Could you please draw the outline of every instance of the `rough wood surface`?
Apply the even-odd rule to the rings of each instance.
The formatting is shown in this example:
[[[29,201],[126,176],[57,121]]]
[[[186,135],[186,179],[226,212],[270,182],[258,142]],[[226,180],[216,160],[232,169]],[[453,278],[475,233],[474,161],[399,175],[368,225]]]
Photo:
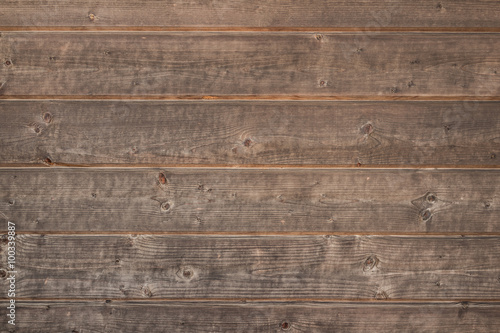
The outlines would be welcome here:
[[[0,221],[10,220],[16,223],[20,232],[153,232],[269,232],[434,233],[498,233],[500,229],[500,170],[381,170],[341,169],[333,170],[311,169],[204,169],[200,168],[144,169],[93,169],[71,168],[31,169],[0,169]]]
[[[181,28],[186,27],[358,27],[376,28],[385,27],[499,27],[500,4],[493,0],[473,0],[443,1],[423,0],[419,1],[401,0],[366,1],[324,0],[291,1],[277,0],[272,1],[260,0],[247,1],[241,0],[201,1],[176,1],[160,2],[153,0],[98,0],[94,1],[78,0],[50,0],[41,2],[34,0],[12,0],[1,3],[0,25],[17,27],[56,26],[100,27],[113,26],[129,27],[134,26],[156,26]]]
[[[481,102],[477,101],[447,102],[402,101],[380,102],[330,101],[315,102],[212,101],[0,101],[0,164],[5,166],[13,163],[38,164],[47,163],[47,158],[57,165],[130,164],[170,165],[174,164],[205,165],[229,164],[246,165],[252,164],[295,165],[401,165],[465,166],[476,165],[497,166],[500,158],[500,141],[498,131],[500,124],[499,102]]]
[[[395,98],[403,96],[443,96],[447,97],[476,96],[500,96],[500,63],[497,56],[500,52],[500,34],[452,33],[307,33],[253,32],[213,33],[191,32],[157,33],[6,32],[0,37],[0,57],[4,62],[0,68],[0,93],[3,97],[30,96],[104,96],[126,97],[141,96],[232,95],[254,96],[259,95],[300,96],[369,96]]]
[[[498,300],[500,296],[499,280],[500,252],[500,237],[469,236],[461,237],[332,236],[172,236],[128,235],[17,235],[16,298],[73,298],[152,299],[164,298],[207,299],[233,299],[237,298],[264,299],[368,299]],[[2,243],[2,262],[6,262],[6,244]],[[3,279],[0,285],[5,291],[9,282]]]
[[[497,332],[500,325],[500,304],[496,303],[402,303],[360,303],[249,303],[245,304],[237,303],[175,302],[132,302],[114,301],[109,303],[101,302],[49,302],[37,301],[35,302],[18,302],[18,320],[15,333],[32,332],[34,327],[40,332],[84,332],[88,333],[113,332],[225,332],[332,332],[443,332]]]

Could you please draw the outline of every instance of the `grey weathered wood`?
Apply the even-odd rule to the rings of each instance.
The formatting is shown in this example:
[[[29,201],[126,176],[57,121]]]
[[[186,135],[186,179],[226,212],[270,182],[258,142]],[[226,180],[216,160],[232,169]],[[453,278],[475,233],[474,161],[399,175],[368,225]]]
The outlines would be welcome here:
[[[0,39],[0,58],[6,59],[0,69],[0,94],[5,97],[22,95],[35,96],[59,95],[70,96],[116,96],[241,95],[245,96],[264,95],[279,95],[289,99],[291,95],[318,96],[373,96],[378,97],[419,96],[500,96],[499,61],[496,55],[500,53],[500,34],[421,33],[326,33],[319,35],[312,33],[249,32],[219,33],[188,32],[170,33],[138,33],[4,32]]]
[[[423,102],[397,101],[383,102],[325,101],[321,102],[205,101],[0,101],[0,163],[5,166],[11,163],[42,164],[48,157],[52,163],[67,165],[118,164],[150,164],[161,165],[184,164],[196,165],[233,164],[267,164],[366,165],[453,165],[498,165],[500,156],[498,133],[500,126],[499,102]]]
[[[294,232],[429,233],[443,232],[464,233],[500,232],[500,170],[378,170],[344,169],[331,170],[313,169],[177,169],[129,169],[0,169],[0,221],[13,220],[22,232],[64,232],[79,231],[101,232],[112,231],[135,232]]]
[[[496,303],[370,303],[303,303],[299,304],[287,303],[252,303],[174,302],[134,302],[114,301],[108,304],[103,301],[87,302],[78,301],[68,302],[30,302],[18,301],[16,332],[32,332],[35,327],[40,332],[166,332],[282,332],[282,327],[288,327],[289,332],[370,332],[497,332],[500,325],[500,304]]]
[[[197,299],[201,298],[220,299],[248,298],[283,299],[409,299],[462,300],[499,299],[500,237],[458,236],[454,237],[338,236],[230,236],[77,235],[17,235],[17,268],[16,297],[57,298],[86,298],[141,299],[176,298]],[[7,245],[2,244],[2,262],[6,262],[5,249]],[[6,290],[8,281],[2,279],[0,286]]]
[[[120,27],[135,26],[156,26],[180,28],[185,27],[197,28],[202,27],[365,27],[369,28],[388,27],[499,27],[498,19],[500,8],[498,1],[490,0],[478,0],[443,1],[423,0],[416,2],[408,0],[358,1],[331,0],[287,1],[281,0],[275,1],[257,0],[249,1],[241,0],[203,1],[199,0],[187,2],[179,1],[160,2],[151,0],[136,1],[132,0],[99,0],[90,2],[82,0],[50,0],[41,2],[34,0],[15,0],[3,2],[0,17],[2,26],[22,26],[26,27],[47,26],[70,26],[97,27],[116,26]]]

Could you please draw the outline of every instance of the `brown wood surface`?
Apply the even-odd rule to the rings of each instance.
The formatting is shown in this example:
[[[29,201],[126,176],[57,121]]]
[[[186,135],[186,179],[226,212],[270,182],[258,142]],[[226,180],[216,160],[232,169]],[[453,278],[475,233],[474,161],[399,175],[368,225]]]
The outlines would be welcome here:
[[[499,303],[379,303],[277,303],[240,303],[174,302],[154,302],[122,301],[68,302],[60,301],[56,302],[38,301],[31,302],[19,301],[18,306],[19,319],[15,332],[32,333],[35,326],[38,332],[85,332],[89,333],[106,332],[251,332],[259,333],[266,332],[370,332],[497,332],[500,325]]]
[[[244,1],[246,0],[194,1],[168,1],[162,2],[151,0],[96,0],[92,1],[78,0],[50,0],[41,2],[34,0],[11,0],[1,3],[0,25],[6,27],[56,27],[61,26],[84,27],[145,27],[152,26],[178,28],[231,27],[239,28],[252,27],[353,27],[357,28],[406,27],[453,27],[458,28],[481,27],[499,27],[500,4],[493,0],[470,0],[440,1],[426,0],[416,1],[404,0],[356,1],[334,0],[310,0],[304,1],[264,0]]]
[[[17,235],[17,267],[16,298],[40,298],[185,299],[299,299],[306,300],[323,299],[372,300],[376,299],[465,300],[494,300],[500,298],[500,237],[456,236],[441,237],[375,236],[219,236],[101,235]],[[2,243],[2,263],[6,260],[6,244]],[[2,278],[0,285],[6,291],[9,282]]]
[[[0,169],[0,221],[16,221],[19,232],[126,232],[257,233],[498,233],[500,229],[500,170],[460,170],[334,169],[244,169],[182,168],[160,169],[155,168],[69,169],[24,169]]]
[[[418,166],[498,166],[500,155],[500,138],[498,131],[500,124],[500,102],[458,101],[453,102],[405,101],[376,102],[332,101],[313,102],[301,101],[284,102],[244,101],[0,101],[0,165],[22,164],[89,165],[101,164],[142,165],[271,165]]]
[[[352,97],[363,96],[394,98],[409,96],[439,96],[460,98],[464,96],[500,96],[499,34],[455,33],[341,33],[223,32],[174,32],[170,33],[132,32],[4,32],[0,38],[0,58],[5,59],[0,69],[0,93],[4,98],[24,96],[38,97],[43,96],[113,96],[117,98],[171,96],[242,96],[277,95],[285,99],[295,95],[311,97],[342,96]]]
[[[212,1],[100,0],[9,0],[0,2],[0,225],[0,301],[0,332],[370,332],[497,332],[500,325],[500,78],[500,2],[493,0],[420,1],[398,0]],[[7,220],[16,223],[16,327],[7,324]]]

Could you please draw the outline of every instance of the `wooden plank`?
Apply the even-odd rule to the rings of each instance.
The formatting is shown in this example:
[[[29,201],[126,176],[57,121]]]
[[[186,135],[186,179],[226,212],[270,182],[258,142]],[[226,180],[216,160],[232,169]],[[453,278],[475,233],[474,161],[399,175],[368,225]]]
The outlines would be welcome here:
[[[303,300],[326,299],[351,299],[480,300],[498,300],[500,296],[499,280],[500,252],[500,238],[489,236],[441,237],[363,236],[239,236],[67,235],[18,235],[16,243],[16,298],[41,298],[186,299],[299,299]],[[6,262],[6,245],[2,243],[2,259]],[[0,285],[5,291],[9,283],[4,278]]]
[[[381,303],[303,303],[299,304],[283,303],[221,303],[199,302],[109,302],[26,302],[18,302],[17,313],[16,332],[32,332],[35,326],[39,332],[208,332],[279,332],[283,331],[298,332],[366,332],[371,331],[386,332],[497,332],[500,324],[500,304],[496,303],[436,303]]]
[[[426,166],[497,166],[500,155],[498,132],[500,125],[499,102],[432,102],[414,101],[370,102],[336,101],[308,102],[304,101],[284,102],[244,101],[0,101],[0,165],[7,166],[12,164],[87,165],[105,164],[118,165],[226,165],[322,165],[367,166],[371,165]]]
[[[34,0],[13,0],[2,3],[1,26],[30,27],[44,26],[51,27],[65,26],[88,27],[117,27],[137,26],[142,27],[155,26],[180,28],[191,27],[195,28],[206,27],[363,27],[373,28],[386,27],[498,27],[498,18],[500,14],[500,6],[497,0],[465,0],[444,2],[425,0],[416,2],[399,0],[395,1],[387,0],[374,2],[370,1],[315,0],[292,2],[281,0],[270,1],[262,0],[245,1],[241,0],[223,0],[215,2],[199,1],[184,2],[180,1],[159,2],[152,0],[144,0],[139,2],[132,0],[98,0],[90,2],[85,0],[50,0],[41,2]]]
[[[442,96],[454,98],[464,96],[500,96],[500,63],[496,55],[500,53],[500,34],[452,33],[317,33],[245,32],[222,33],[192,32],[149,33],[5,32],[0,39],[0,58],[5,59],[0,69],[0,94],[6,97],[32,96],[80,96],[137,97],[209,95],[250,97],[260,95],[282,96],[295,95],[314,97],[345,96],[356,98],[363,96],[393,98],[408,96]]]
[[[142,169],[28,169],[1,169],[0,174],[0,221],[10,220],[18,224],[18,232],[170,232],[289,233],[466,233],[498,233],[500,229],[500,170],[373,170],[351,169],[326,170],[318,169],[158,169],[154,168]]]

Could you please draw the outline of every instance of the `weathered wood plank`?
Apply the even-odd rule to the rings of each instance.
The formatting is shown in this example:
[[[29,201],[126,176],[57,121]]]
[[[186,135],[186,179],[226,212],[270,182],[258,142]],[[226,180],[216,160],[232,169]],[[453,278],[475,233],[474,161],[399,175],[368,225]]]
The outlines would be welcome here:
[[[461,237],[332,236],[222,236],[84,235],[18,235],[16,246],[16,297],[59,298],[111,298],[115,299],[146,298],[227,299],[242,298],[289,299],[401,299],[466,300],[499,299],[500,237],[471,236]],[[2,243],[2,262],[6,262],[5,250],[6,245]],[[4,278],[0,283],[2,288],[7,288],[7,282]]]
[[[348,169],[327,170],[317,169],[168,169],[60,169],[28,169],[0,169],[0,220],[15,221],[20,232],[103,232],[110,231],[133,232],[286,232],[333,233],[337,232],[376,233],[494,233],[500,231],[500,170],[376,170]]]
[[[102,302],[18,302],[17,312],[16,333],[32,332],[35,327],[40,332],[166,332],[280,332],[284,331],[297,332],[371,332],[497,332],[500,324],[500,304],[496,303],[402,303],[303,303],[299,304],[287,303],[252,303],[168,302],[125,302],[121,301],[108,303]]]
[[[218,33],[185,32],[171,33],[116,33],[4,32],[0,39],[0,58],[5,59],[0,69],[0,95],[5,96],[104,96],[132,96],[241,95],[246,96],[267,95],[338,96],[383,96],[387,97],[410,96],[500,96],[500,63],[496,55],[500,53],[500,34],[392,33],[281,33],[277,32],[261,33],[250,32]]]
[[[498,27],[498,18],[500,14],[500,6],[497,0],[465,0],[441,2],[430,0],[422,0],[417,2],[406,0],[360,1],[328,0],[315,0],[291,2],[282,0],[271,1],[261,0],[246,1],[242,0],[224,0],[215,2],[205,1],[171,1],[159,3],[153,0],[136,1],[132,0],[99,0],[90,2],[83,0],[50,0],[41,2],[34,0],[14,0],[3,2],[0,17],[2,26],[23,26],[27,27],[46,26],[81,26],[85,27],[128,26],[156,26],[181,28],[187,27],[356,27]]]
[[[174,164],[209,165],[219,164],[328,165],[437,165],[498,165],[500,154],[499,133],[500,123],[499,102],[481,102],[477,101],[451,102],[396,101],[388,102],[325,101],[321,102],[204,101],[0,101],[0,163],[5,166],[13,163],[42,164],[48,157],[52,163],[67,165],[118,164],[137,164],[170,165]]]

